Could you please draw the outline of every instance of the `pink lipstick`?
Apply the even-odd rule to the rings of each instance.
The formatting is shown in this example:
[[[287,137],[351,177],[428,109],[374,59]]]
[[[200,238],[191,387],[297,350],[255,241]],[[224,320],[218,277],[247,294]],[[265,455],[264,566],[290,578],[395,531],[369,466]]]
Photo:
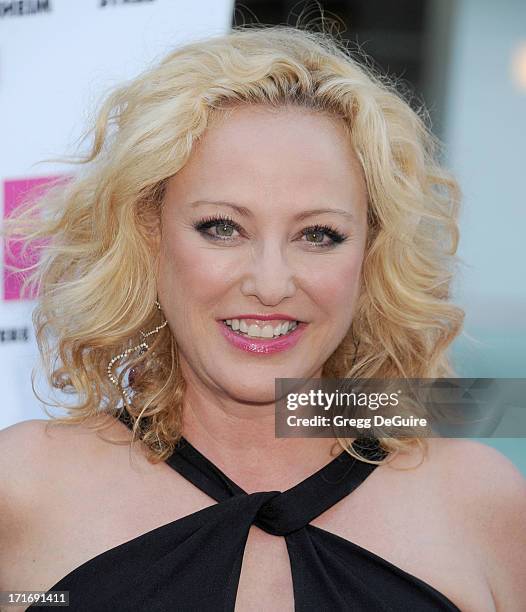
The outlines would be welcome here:
[[[306,323],[299,322],[295,329],[283,336],[278,336],[274,338],[253,338],[233,330],[220,319],[218,323],[225,338],[230,344],[237,348],[250,353],[269,354],[286,350],[291,348],[296,345],[307,325]],[[282,318],[273,314],[272,319]],[[290,317],[285,318],[290,319]]]

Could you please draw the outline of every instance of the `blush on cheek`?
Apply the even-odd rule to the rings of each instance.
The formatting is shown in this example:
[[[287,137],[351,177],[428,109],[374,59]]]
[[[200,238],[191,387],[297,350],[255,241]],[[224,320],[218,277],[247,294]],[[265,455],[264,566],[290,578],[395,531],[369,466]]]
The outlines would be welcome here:
[[[226,290],[230,286],[230,282],[239,267],[239,257],[227,257],[225,252],[220,257],[216,249],[185,244],[180,241],[170,241],[163,246],[160,254],[159,283],[168,289],[170,295],[177,301],[190,301],[197,306],[216,305],[221,299]]]
[[[320,299],[327,303],[331,309],[337,308],[339,304],[348,306],[350,302],[355,300],[360,289],[361,273],[361,268],[362,260],[357,258],[346,261],[334,266],[329,270],[325,270],[319,274],[311,273],[311,284],[318,288]]]

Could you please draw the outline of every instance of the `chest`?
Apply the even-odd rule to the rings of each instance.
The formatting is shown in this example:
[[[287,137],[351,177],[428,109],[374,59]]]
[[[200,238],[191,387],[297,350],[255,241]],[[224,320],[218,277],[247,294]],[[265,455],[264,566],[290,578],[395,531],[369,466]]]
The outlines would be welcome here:
[[[357,498],[344,500],[314,520],[311,524],[353,543],[362,548],[365,555],[372,554],[430,585],[451,600],[464,612],[496,612],[489,587],[481,571],[477,556],[469,546],[459,546],[459,529],[453,527],[447,517],[436,512],[431,514],[432,519],[426,521],[415,504],[401,512],[395,511],[387,505],[383,508],[377,505],[375,510],[365,512],[361,502],[355,503]],[[248,612],[255,609],[294,611],[294,592],[290,562],[285,539],[268,534],[252,526],[246,544],[236,603],[236,612]]]
[[[133,486],[120,487],[117,483],[103,487],[97,482],[91,487],[81,483],[43,501],[50,506],[40,513],[41,520],[33,525],[26,533],[21,546],[13,552],[12,575],[7,584],[22,584],[26,589],[46,590],[73,569],[103,552],[151,530],[191,514],[215,502],[177,474],[170,473],[164,483],[139,479]],[[492,612],[494,608],[488,587],[480,571],[474,546],[459,546],[463,526],[456,524],[438,498],[404,491],[397,496],[378,495],[364,487],[338,503],[312,521],[313,525],[348,540],[429,584],[457,604],[463,611]],[[294,610],[294,595],[291,567],[285,538],[271,535],[252,525],[249,531],[242,562],[236,600],[236,612],[255,610]]]

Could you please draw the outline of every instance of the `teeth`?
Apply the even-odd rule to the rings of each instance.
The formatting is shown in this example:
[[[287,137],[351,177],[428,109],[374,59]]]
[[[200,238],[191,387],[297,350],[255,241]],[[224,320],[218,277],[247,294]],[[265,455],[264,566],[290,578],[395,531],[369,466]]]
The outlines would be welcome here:
[[[259,337],[261,336],[261,332],[262,330],[256,325],[250,325],[248,328],[247,334],[253,337]]]
[[[236,319],[227,319],[225,322],[232,330],[240,332],[254,338],[271,338],[286,334],[293,330],[297,327],[298,323],[297,321],[284,321],[275,327],[270,324],[267,324],[262,327],[253,323],[249,323],[250,320]]]

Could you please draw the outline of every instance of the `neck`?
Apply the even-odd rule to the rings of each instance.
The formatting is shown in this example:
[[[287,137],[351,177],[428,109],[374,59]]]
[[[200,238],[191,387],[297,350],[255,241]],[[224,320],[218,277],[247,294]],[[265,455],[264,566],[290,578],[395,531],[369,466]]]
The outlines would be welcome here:
[[[208,390],[187,385],[183,411],[183,436],[232,480],[248,493],[269,490],[287,490],[317,471],[331,461],[342,449],[335,438],[275,438],[275,404],[243,404]]]

